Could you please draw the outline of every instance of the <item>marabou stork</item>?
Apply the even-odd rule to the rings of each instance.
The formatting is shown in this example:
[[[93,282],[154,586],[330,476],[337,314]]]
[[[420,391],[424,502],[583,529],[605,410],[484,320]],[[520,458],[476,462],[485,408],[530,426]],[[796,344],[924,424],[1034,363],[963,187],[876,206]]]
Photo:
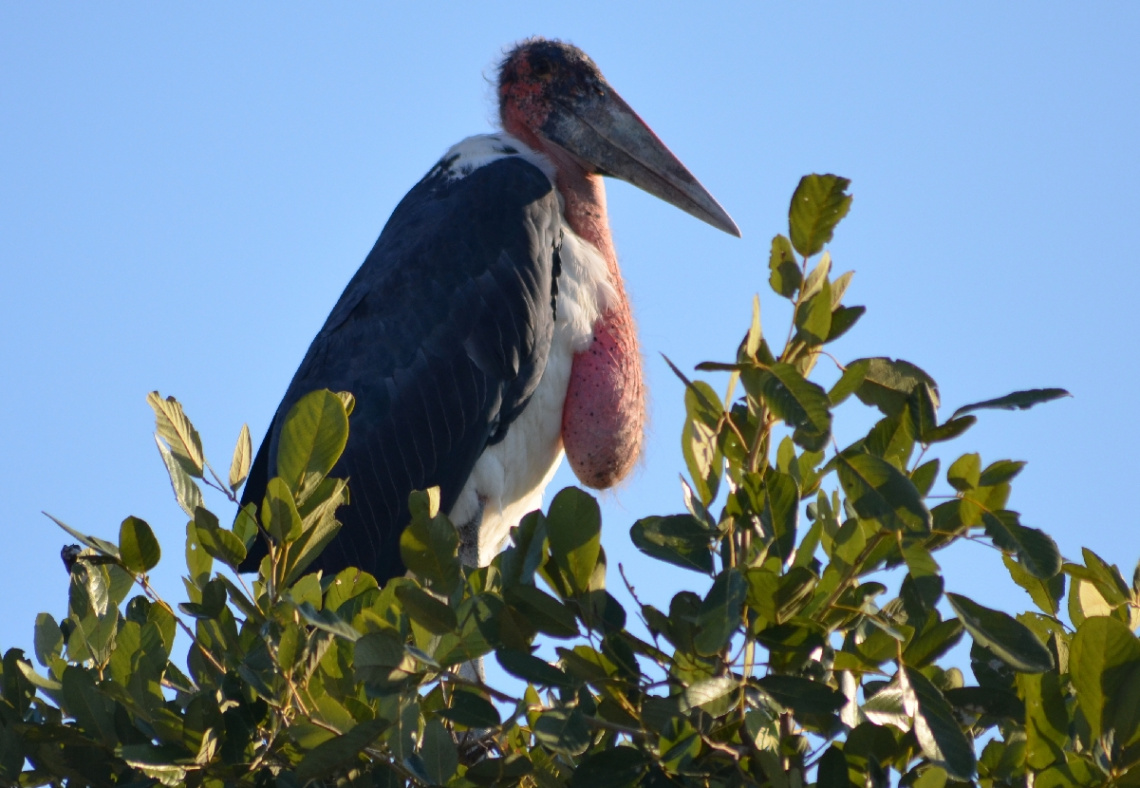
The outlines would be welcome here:
[[[740,235],[731,218],[603,78],[595,64],[579,48],[556,41],[532,38],[511,50],[500,66],[498,87],[502,133],[473,136],[455,145],[402,200],[310,347],[287,390],[253,464],[241,503],[262,502],[282,421],[295,401],[319,388],[350,391],[356,398],[347,447],[332,475],[350,479],[351,504],[337,513],[344,527],[312,568],[331,572],[357,565],[383,581],[404,571],[397,544],[409,517],[408,494],[438,484],[443,508],[460,529],[462,560],[482,566],[502,548],[512,524],[537,505],[564,452],[580,482],[592,488],[609,488],[628,474],[642,446],[645,408],[642,359],[608,224],[603,175],[621,178],[730,234]],[[242,568],[254,571],[266,551],[260,539]]]

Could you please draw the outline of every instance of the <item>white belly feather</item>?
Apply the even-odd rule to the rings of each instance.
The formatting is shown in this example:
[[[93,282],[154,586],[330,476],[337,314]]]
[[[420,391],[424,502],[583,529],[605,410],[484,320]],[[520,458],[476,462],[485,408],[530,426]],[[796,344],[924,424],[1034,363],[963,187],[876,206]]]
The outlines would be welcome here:
[[[461,532],[461,557],[467,565],[486,565],[504,547],[511,529],[525,513],[541,506],[543,493],[562,459],[561,418],[575,353],[585,349],[593,338],[593,325],[614,296],[604,259],[596,248],[576,235],[562,218],[561,272],[558,281],[556,319],[551,347],[543,375],[528,405],[510,425],[504,439],[483,451],[449,515]],[[459,178],[502,157],[517,155],[538,167],[552,179],[554,169],[547,159],[508,134],[501,133],[468,138],[452,148],[445,157],[458,156],[449,168]]]

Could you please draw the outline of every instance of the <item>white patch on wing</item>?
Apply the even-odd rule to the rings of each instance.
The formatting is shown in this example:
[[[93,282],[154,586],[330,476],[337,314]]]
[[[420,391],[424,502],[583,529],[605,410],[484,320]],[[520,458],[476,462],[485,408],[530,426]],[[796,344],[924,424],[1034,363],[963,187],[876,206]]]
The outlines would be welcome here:
[[[587,348],[593,337],[593,325],[615,296],[604,259],[594,246],[577,236],[560,214],[562,237],[560,253],[561,271],[557,281],[556,318],[551,348],[543,375],[526,408],[510,425],[504,438],[482,453],[449,515],[462,532],[461,560],[470,565],[486,566],[506,544],[510,529],[528,512],[541,507],[543,494],[562,458],[561,419],[574,354]],[[518,155],[541,169],[553,183],[554,170],[548,159],[505,133],[470,137],[450,149],[439,166],[445,167],[453,178],[465,177],[477,168],[510,155]],[[477,538],[471,538],[471,529],[478,529]]]

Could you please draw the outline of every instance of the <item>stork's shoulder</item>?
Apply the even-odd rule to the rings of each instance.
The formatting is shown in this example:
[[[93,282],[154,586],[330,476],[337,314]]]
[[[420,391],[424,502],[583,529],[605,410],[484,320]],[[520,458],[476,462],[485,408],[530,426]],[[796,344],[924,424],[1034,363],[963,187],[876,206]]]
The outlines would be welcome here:
[[[473,135],[452,146],[428,174],[428,178],[439,177],[451,182],[462,179],[481,168],[504,159],[527,163],[538,169],[553,183],[555,172],[554,165],[547,157],[532,149],[510,134],[500,133]]]

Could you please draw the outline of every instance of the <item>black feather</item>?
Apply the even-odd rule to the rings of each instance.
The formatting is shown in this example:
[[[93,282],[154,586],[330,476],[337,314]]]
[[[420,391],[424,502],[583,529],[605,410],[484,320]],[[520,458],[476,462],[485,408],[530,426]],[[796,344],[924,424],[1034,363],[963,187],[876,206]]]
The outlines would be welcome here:
[[[337,512],[344,528],[312,567],[332,573],[351,565],[361,567],[382,581],[405,572],[399,554],[399,536],[409,517],[407,502],[410,491],[439,485],[443,510],[450,510],[485,446],[500,439],[526,406],[545,369],[553,331],[554,254],[560,230],[558,201],[548,178],[535,166],[517,157],[498,159],[455,181],[444,166],[433,169],[399,204],[361,268],[354,275],[302,362],[257,453],[241,502],[261,504],[275,461],[277,436],[288,409],[304,394],[320,388],[350,391],[356,398],[347,448],[331,475],[348,478],[352,503]],[[260,537],[240,569],[253,572],[266,551]]]

